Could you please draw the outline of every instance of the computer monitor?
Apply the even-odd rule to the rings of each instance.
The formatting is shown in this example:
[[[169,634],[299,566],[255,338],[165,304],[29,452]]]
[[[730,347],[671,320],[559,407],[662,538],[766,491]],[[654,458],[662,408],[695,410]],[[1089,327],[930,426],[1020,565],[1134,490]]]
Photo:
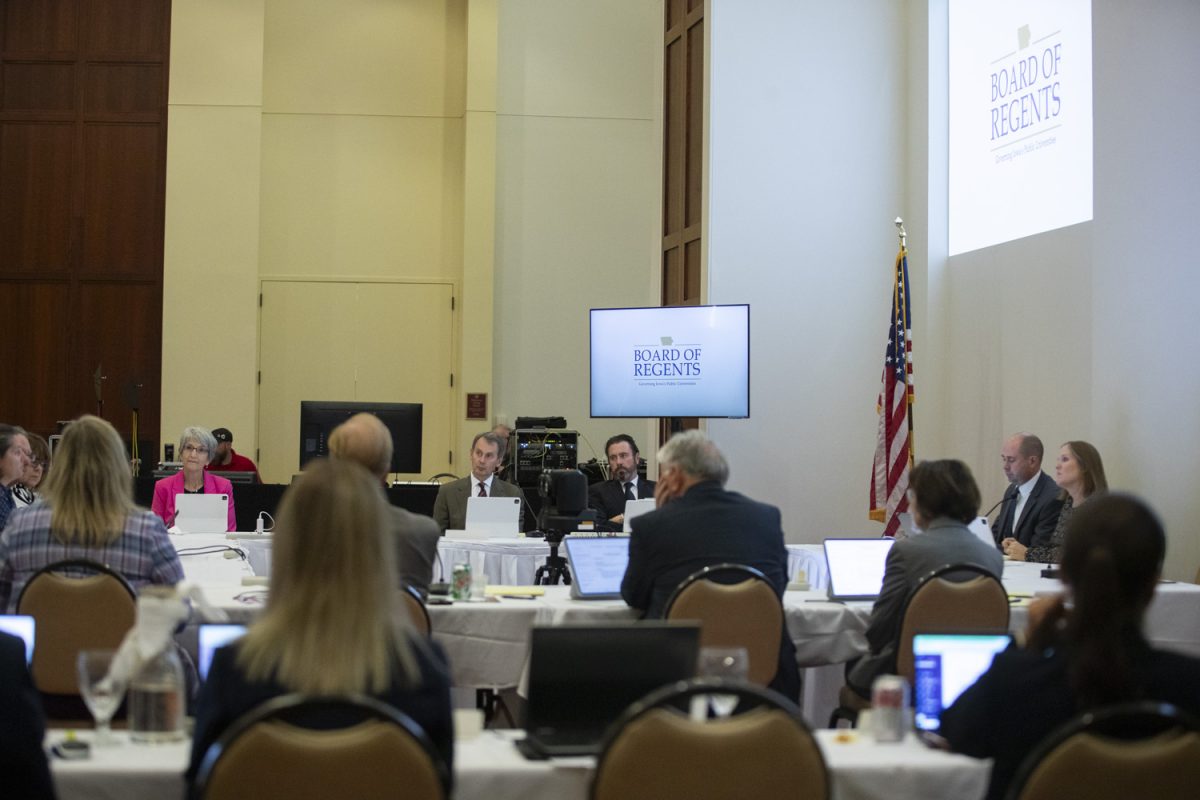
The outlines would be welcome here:
[[[423,405],[419,403],[397,403],[330,401],[302,401],[300,417],[300,446],[299,465],[301,469],[309,459],[328,456],[328,437],[336,427],[353,415],[364,412],[373,414],[381,420],[391,433],[393,444],[393,453],[388,473],[420,473],[422,469],[422,431]]]

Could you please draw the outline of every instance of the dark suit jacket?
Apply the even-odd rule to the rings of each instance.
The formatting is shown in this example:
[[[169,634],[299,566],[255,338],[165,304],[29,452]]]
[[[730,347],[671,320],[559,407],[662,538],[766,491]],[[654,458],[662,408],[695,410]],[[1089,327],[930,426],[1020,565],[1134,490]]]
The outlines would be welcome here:
[[[275,697],[289,693],[288,689],[275,681],[249,682],[236,662],[238,643],[220,648],[215,652],[208,676],[197,697],[195,728],[190,763],[185,774],[189,787],[189,795],[194,796],[192,783],[207,750],[229,726],[245,713]],[[421,677],[417,687],[404,687],[395,683],[376,698],[404,712],[422,727],[453,775],[453,728],[451,718],[450,679],[444,653],[436,643],[422,638],[414,642],[413,647]],[[341,720],[314,720],[309,727],[318,728],[337,727],[345,723]]]
[[[596,483],[589,487],[588,498],[588,506],[597,511],[600,520],[608,520],[624,513],[626,499],[623,484],[614,479]],[[639,478],[637,485],[637,494],[639,499],[653,498],[655,489],[655,482]]]
[[[751,500],[738,493],[727,491],[715,482],[705,482],[693,486],[681,497],[632,520],[628,565],[621,587],[622,598],[633,608],[644,610],[646,618],[662,618],[669,595],[685,578],[704,567],[729,562],[747,565],[762,571],[781,598],[788,580],[787,559],[779,509]],[[776,677],[771,686],[796,702],[799,692],[799,676],[794,644],[784,624],[781,636],[780,661]]]
[[[1013,536],[1025,547],[1049,545],[1062,505],[1059,486],[1045,472],[1041,472],[1026,502]],[[1017,503],[1015,487],[1011,487],[992,530],[997,544],[1008,537]]]
[[[855,663],[848,673],[848,684],[867,697],[875,676],[896,672],[896,653],[904,609],[909,595],[926,575],[942,566],[963,563],[977,565],[1000,577],[1003,571],[1003,557],[999,551],[980,540],[960,522],[942,518],[933,521],[924,532],[895,543],[887,557],[884,578],[879,597],[875,601],[866,633],[870,652]]]
[[[428,592],[428,587],[433,575],[433,567],[441,532],[436,522],[430,517],[413,513],[396,506],[390,506],[391,530],[396,550],[396,564],[400,584],[413,586],[425,597]]]
[[[24,641],[5,633],[0,633],[0,733],[0,783],[4,797],[23,798],[51,798],[55,796],[45,753],[42,747],[45,729],[40,697],[33,685],[27,668]]]
[[[472,492],[472,479],[468,476],[440,486],[434,504],[433,517],[441,532],[464,529],[467,501]],[[520,487],[494,476],[489,496],[496,497],[523,497]],[[522,502],[519,527],[524,530],[524,502]]]

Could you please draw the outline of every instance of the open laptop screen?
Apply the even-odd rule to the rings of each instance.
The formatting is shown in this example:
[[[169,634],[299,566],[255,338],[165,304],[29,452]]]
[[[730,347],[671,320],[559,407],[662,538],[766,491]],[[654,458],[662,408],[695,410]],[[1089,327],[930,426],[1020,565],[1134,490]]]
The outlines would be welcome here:
[[[246,626],[241,624],[211,623],[202,623],[198,629],[198,662],[197,667],[201,681],[206,679],[214,656],[215,650],[241,637],[245,632]]]
[[[895,542],[891,537],[874,538],[829,538],[824,540],[824,548],[829,574],[828,596],[833,599],[850,600],[873,600],[877,598],[882,586],[887,555]]]
[[[622,536],[590,537],[567,536],[563,540],[573,580],[571,587],[571,596],[583,599],[616,599],[620,597],[620,588],[628,561],[629,538]]]
[[[25,645],[27,666],[31,663],[35,640],[35,622],[34,617],[27,615],[0,615],[0,630],[23,640]]]
[[[940,714],[947,708],[990,667],[995,655],[1008,647],[1012,639],[1010,634],[978,633],[916,634],[913,639],[915,724],[918,730],[936,732],[940,726]]]

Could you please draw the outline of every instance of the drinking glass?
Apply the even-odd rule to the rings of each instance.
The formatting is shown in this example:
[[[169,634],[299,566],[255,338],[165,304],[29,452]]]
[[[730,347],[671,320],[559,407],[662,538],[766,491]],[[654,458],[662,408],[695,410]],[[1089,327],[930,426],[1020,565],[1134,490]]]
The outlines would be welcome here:
[[[700,650],[698,672],[701,677],[741,680],[746,680],[748,673],[748,655],[745,647],[705,647]],[[708,699],[711,710],[717,717],[727,717],[734,711],[738,703],[737,695],[721,694],[711,694]]]
[[[111,733],[110,720],[122,701],[126,688],[124,681],[110,679],[108,674],[115,656],[115,650],[82,650],[77,657],[77,667],[80,693],[95,720],[96,728],[94,744],[98,746],[109,746],[119,742]]]

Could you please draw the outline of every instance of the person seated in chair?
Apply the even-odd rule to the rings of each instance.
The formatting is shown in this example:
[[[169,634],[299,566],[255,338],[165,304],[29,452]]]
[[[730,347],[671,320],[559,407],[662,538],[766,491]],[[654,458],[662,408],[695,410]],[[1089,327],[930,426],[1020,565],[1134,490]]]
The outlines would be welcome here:
[[[0,768],[6,797],[23,798],[38,800],[55,797],[43,742],[45,726],[40,698],[32,683],[26,664],[25,642],[18,638],[0,631],[0,708],[4,709],[0,717]]]
[[[404,712],[423,728],[448,769],[452,768],[453,750],[449,672],[443,652],[435,642],[415,634],[407,614],[397,613],[395,565],[386,500],[375,478],[356,462],[315,459],[287,490],[280,507],[266,610],[241,639],[216,651],[207,679],[197,698],[195,731],[187,780],[191,784],[209,747],[241,716],[274,697],[290,693],[327,697],[360,694],[372,696]],[[315,719],[311,727],[329,727]]]
[[[697,429],[675,434],[657,453],[660,474],[655,493],[658,508],[632,520],[628,562],[620,593],[628,605],[644,612],[644,618],[663,618],[670,595],[688,576],[706,567],[724,563],[742,564],[762,571],[780,598],[788,582],[787,559],[779,509],[725,489],[730,467],[718,447]],[[794,645],[785,627],[781,634],[779,666],[771,687],[795,702],[799,694],[800,681]]]
[[[1079,713],[1109,704],[1139,700],[1164,701],[1194,715],[1200,714],[1200,659],[1151,648],[1143,630],[1144,613],[1156,594],[1166,549],[1166,536],[1160,520],[1146,504],[1130,495],[1110,494],[1093,498],[1073,512],[1063,542],[1061,568],[1063,595],[1038,599],[1030,608],[1028,636],[1024,647],[1014,646],[997,656],[989,669],[942,714],[940,731],[952,750],[993,761],[987,799],[1004,798],[1020,764],[1047,734]]]
[[[981,493],[967,465],[956,460],[921,461],[910,473],[908,498],[915,525],[922,530],[921,534],[896,542],[888,553],[882,587],[873,607],[866,634],[870,651],[847,669],[847,684],[862,697],[869,697],[872,683],[877,675],[894,673],[903,615],[907,599],[923,577],[937,568],[952,564],[977,565],[999,578],[1003,569],[1003,557],[996,549],[977,538],[966,525],[978,515]]]
[[[84,416],[68,425],[55,454],[55,465],[44,486],[44,502],[14,511],[0,541],[0,607],[13,614],[25,584],[43,567],[66,559],[86,559],[105,564],[122,575],[136,589],[147,584],[173,585],[184,578],[178,555],[161,520],[148,510],[134,506],[132,476],[123,441],[111,424],[95,416]],[[82,576],[87,571],[71,571]]]
[[[597,511],[600,519],[616,530],[623,529],[625,505],[628,500],[651,498],[655,496],[655,482],[640,478],[638,472],[640,457],[636,442],[627,434],[617,434],[606,441],[605,451],[609,469],[610,479],[589,486],[588,499],[589,507]]]

